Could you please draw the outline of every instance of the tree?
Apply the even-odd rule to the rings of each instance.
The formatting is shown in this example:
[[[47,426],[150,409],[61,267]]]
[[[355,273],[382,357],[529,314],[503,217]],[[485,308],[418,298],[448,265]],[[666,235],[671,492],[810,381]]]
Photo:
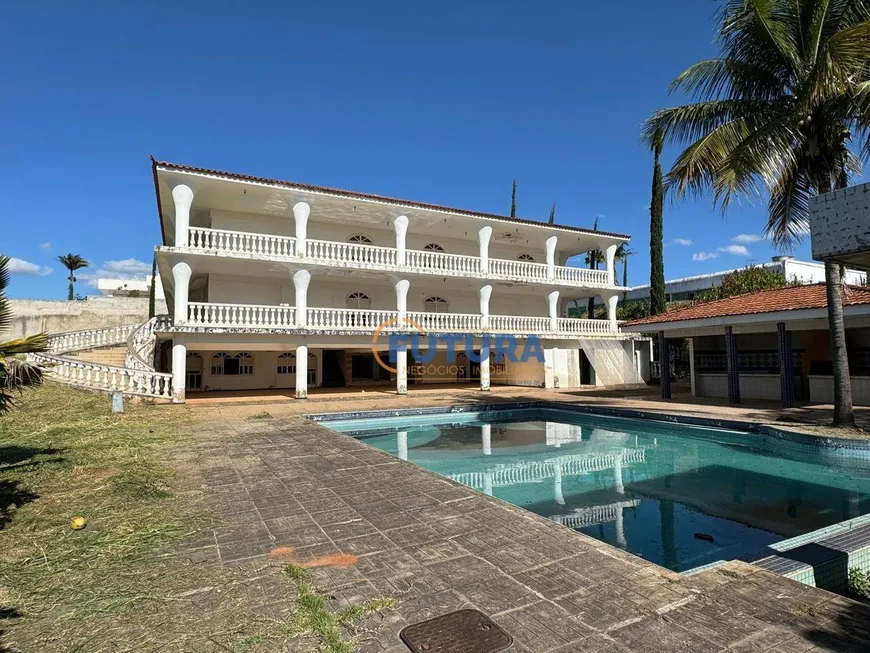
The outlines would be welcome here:
[[[149,319],[154,318],[156,313],[156,287],[157,269],[156,254],[155,254],[152,261],[151,282],[149,292]]]
[[[627,280],[628,257],[634,254],[634,251],[630,249],[626,243],[621,243],[616,251],[614,258],[615,262],[621,262],[623,266],[622,285],[626,289],[628,285]],[[623,302],[627,300],[627,290],[624,290],[623,295]]]
[[[806,237],[808,222],[808,203],[811,196],[846,186],[850,175],[860,172],[860,159],[853,149],[870,156],[870,0],[723,0],[718,35],[719,57],[694,64],[674,80],[671,88],[694,97],[697,102],[656,112],[643,126],[644,137],[652,146],[660,136],[662,142],[686,145],[667,176],[667,186],[675,189],[678,196],[711,192],[714,203],[724,211],[735,198],[765,192],[769,195],[766,232],[779,247],[787,250]],[[854,425],[842,306],[840,265],[825,261],[835,392],[834,425]]]
[[[548,223],[549,224],[551,225],[555,223],[555,213],[556,205],[557,204],[553,203],[549,216]]]
[[[17,357],[22,354],[40,352],[47,350],[47,338],[45,333],[0,343],[0,414],[7,412],[14,404],[13,392],[27,385],[40,384],[42,377],[40,368]],[[8,269],[9,257],[0,255],[0,332],[5,331],[10,326],[12,318],[11,309],[5,291],[11,281]]]
[[[510,217],[515,218],[516,216],[516,196],[517,184],[515,179],[512,184],[511,204]]]
[[[597,270],[600,263],[604,262],[605,258],[603,252],[599,249],[593,249],[586,254],[585,261],[589,268],[593,270]],[[589,297],[587,304],[587,318],[594,319],[595,297]],[[593,231],[598,231],[598,224],[600,216],[596,216],[593,226]]]
[[[666,294],[663,255],[663,213],[664,191],[660,158],[663,147],[662,135],[660,131],[654,134],[652,141],[652,147],[654,155],[654,167],[652,185],[650,211],[650,308],[652,316],[666,311]]]
[[[720,285],[709,290],[696,297],[696,302],[702,302],[721,299],[759,291],[780,288],[788,286],[801,285],[797,279],[789,280],[782,274],[761,266],[749,266],[742,269],[734,271],[724,276]]]
[[[68,278],[69,283],[68,292],[68,300],[71,301],[75,298],[74,289],[74,282],[77,280],[75,276],[75,271],[82,268],[89,267],[89,262],[82,257],[76,254],[69,253],[69,254],[57,257],[57,260],[68,269],[69,273]]]

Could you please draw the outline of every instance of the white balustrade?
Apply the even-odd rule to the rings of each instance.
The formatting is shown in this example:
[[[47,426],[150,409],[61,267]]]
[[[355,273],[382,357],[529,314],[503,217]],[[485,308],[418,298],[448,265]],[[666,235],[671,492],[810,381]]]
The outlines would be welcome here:
[[[519,281],[547,281],[547,265],[528,261],[497,259],[489,258],[489,275],[494,277],[511,279]]]
[[[189,247],[193,249],[236,254],[241,253],[261,256],[290,257],[295,255],[295,237],[290,237],[219,229],[192,227],[189,230]]]
[[[416,312],[408,312],[407,317],[410,322],[421,327],[426,331],[454,333],[480,330],[482,316],[478,314],[450,313]]]
[[[396,266],[397,256],[397,250],[392,248],[354,243],[308,239],[307,243],[306,258],[325,262],[346,263],[349,267],[382,266]]]
[[[62,383],[109,392],[120,392],[129,395],[171,399],[171,374],[117,367],[43,354],[28,354],[28,360],[39,365],[48,376]]]
[[[350,330],[373,331],[380,328],[394,331],[399,312],[385,310],[359,309],[308,308],[307,317],[307,328],[311,329],[340,330]]]
[[[453,276],[470,274],[478,277],[480,270],[479,257],[453,254],[443,252],[424,250],[407,250],[406,255],[407,268],[412,271],[448,275]]]
[[[570,318],[558,318],[558,332],[573,335],[604,334],[614,333],[618,330],[614,328],[609,320],[580,319]]]
[[[50,335],[48,339],[48,348],[49,352],[58,354],[103,347],[116,346],[126,343],[127,337],[141,325],[138,324],[125,325]]]
[[[581,285],[608,285],[608,276],[606,270],[593,270],[585,268],[562,266],[555,266],[555,280],[561,283]]]
[[[521,334],[544,333],[550,333],[550,322],[549,317],[514,316],[494,315],[490,315],[490,326],[489,331],[497,333],[517,333]]]
[[[188,304],[188,318],[185,326],[198,326],[236,328],[287,329],[295,326],[295,311],[294,307],[282,306],[242,304],[206,303],[192,302]]]

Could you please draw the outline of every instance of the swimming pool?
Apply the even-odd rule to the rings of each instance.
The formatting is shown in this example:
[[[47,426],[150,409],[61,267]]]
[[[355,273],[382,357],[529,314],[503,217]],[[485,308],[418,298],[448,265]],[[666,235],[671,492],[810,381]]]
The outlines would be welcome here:
[[[818,448],[743,431],[583,413],[554,408],[519,409],[323,421],[326,427],[349,434],[370,445],[673,570],[682,571],[723,559],[753,560],[767,554],[765,546],[870,512],[870,466],[865,459],[820,457]]]

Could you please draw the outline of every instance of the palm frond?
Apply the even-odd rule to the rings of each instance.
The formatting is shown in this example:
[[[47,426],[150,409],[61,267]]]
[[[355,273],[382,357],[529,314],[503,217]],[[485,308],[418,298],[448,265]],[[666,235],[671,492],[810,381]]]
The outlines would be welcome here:
[[[787,250],[791,249],[806,237],[808,226],[809,199],[812,193],[812,188],[803,170],[803,161],[799,161],[785,171],[776,187],[772,189],[768,206],[768,219],[765,232],[777,247]]]
[[[779,97],[785,90],[782,81],[773,73],[755,64],[724,58],[718,58],[698,62],[679,75],[671,84],[669,92],[681,91],[704,100],[757,98],[764,100]]]
[[[22,338],[20,338],[5,342],[0,343],[0,357],[10,356],[19,354],[45,352],[48,348],[48,339],[47,334],[42,333]]]
[[[12,318],[11,309],[5,291],[9,284],[10,280],[10,274],[8,269],[9,257],[4,255],[0,255],[0,332],[8,329],[11,324]]]

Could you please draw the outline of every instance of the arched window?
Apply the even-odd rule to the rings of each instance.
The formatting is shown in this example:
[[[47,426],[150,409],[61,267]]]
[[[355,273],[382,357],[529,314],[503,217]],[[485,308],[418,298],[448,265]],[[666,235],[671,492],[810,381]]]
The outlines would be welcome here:
[[[277,370],[278,374],[296,374],[296,356],[294,352],[286,352],[279,355],[278,359]]]
[[[212,355],[211,371],[212,375],[253,375],[253,358],[251,354],[246,352],[241,352],[231,355],[225,352],[219,352]]]
[[[351,243],[371,245],[373,243],[372,239],[368,236],[364,234],[353,234],[348,238],[348,242]]]
[[[346,307],[349,309],[371,309],[371,301],[368,295],[362,292],[357,291],[349,294],[346,299]]]
[[[307,370],[307,374],[308,384],[312,385],[316,384],[317,364],[317,357],[312,353],[308,354]]]
[[[445,313],[449,312],[449,304],[447,300],[441,297],[435,296],[425,298],[424,303],[425,312],[438,313]]]
[[[445,252],[444,248],[439,244],[435,243],[429,243],[422,248],[428,251]]]
[[[527,253],[523,253],[518,256],[518,261],[523,261],[534,262],[535,258],[531,255]]]
[[[202,380],[203,360],[200,354],[193,352],[186,353],[186,365],[185,386],[187,390],[201,389],[202,385]]]

